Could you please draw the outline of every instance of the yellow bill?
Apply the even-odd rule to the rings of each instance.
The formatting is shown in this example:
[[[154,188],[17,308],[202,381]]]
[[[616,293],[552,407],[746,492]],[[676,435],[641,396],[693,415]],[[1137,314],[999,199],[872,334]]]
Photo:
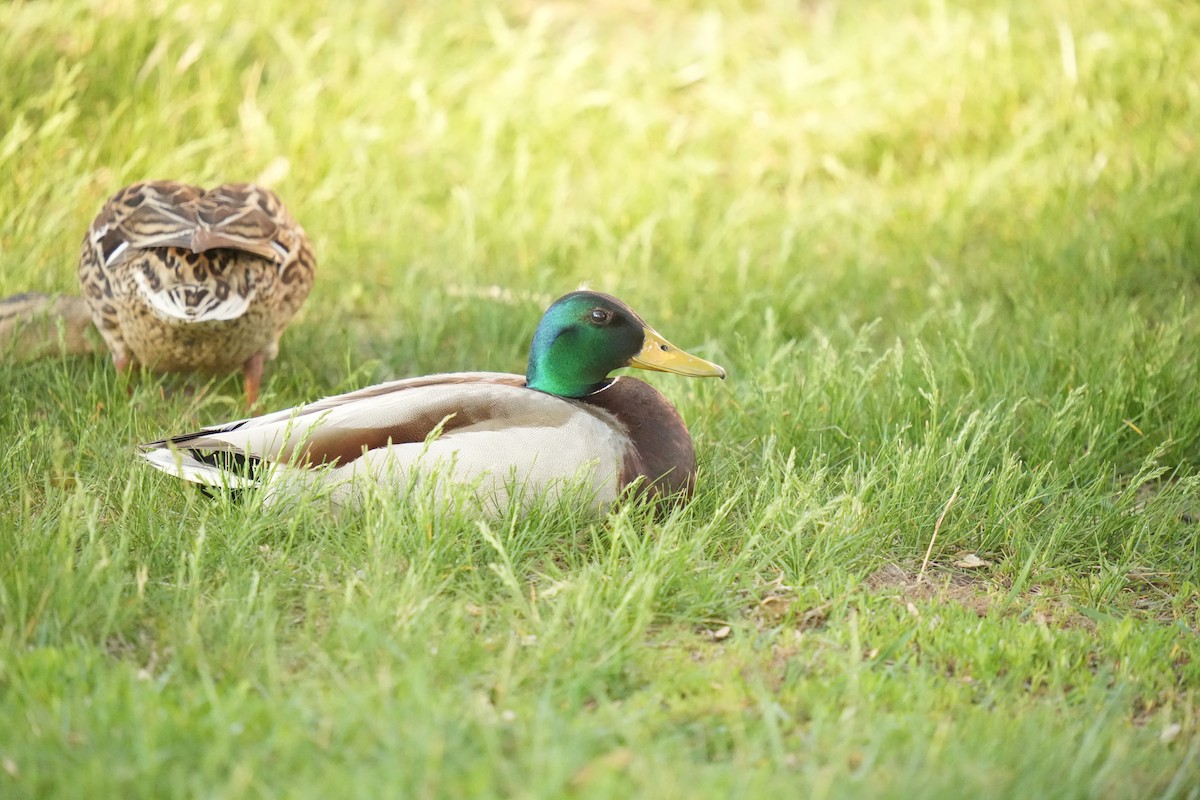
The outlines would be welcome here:
[[[653,329],[646,327],[644,331],[644,342],[642,350],[630,359],[628,366],[647,370],[673,373],[691,377],[718,377],[722,379],[726,378],[726,371],[718,365],[683,351],[671,344]]]

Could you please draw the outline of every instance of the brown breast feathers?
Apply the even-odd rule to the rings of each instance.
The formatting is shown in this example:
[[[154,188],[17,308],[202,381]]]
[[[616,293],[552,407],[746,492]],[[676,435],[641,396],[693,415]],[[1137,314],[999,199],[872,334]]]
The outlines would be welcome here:
[[[696,463],[692,439],[680,415],[664,396],[647,383],[631,377],[620,377],[606,389],[580,400],[613,414],[627,429],[632,442],[625,455],[619,480],[622,489],[640,477],[645,477],[639,491],[647,491],[656,496],[691,497],[696,473]]]

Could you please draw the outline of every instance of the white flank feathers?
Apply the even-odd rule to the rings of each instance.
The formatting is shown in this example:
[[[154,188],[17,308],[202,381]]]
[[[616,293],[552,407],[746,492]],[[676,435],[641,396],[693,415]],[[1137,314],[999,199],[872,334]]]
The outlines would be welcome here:
[[[588,404],[549,395],[509,383],[521,377],[491,373],[461,373],[392,382],[267,415],[206,429],[194,437],[181,437],[178,444],[165,443],[141,453],[155,468],[189,481],[238,489],[253,483],[269,488],[271,496],[296,494],[296,489],[316,485],[328,488],[337,505],[357,505],[355,485],[367,480],[394,492],[416,487],[438,495],[446,482],[472,486],[485,508],[501,513],[514,498],[525,504],[539,495],[555,495],[581,480],[600,506],[609,506],[617,497],[620,467],[630,439],[609,413]],[[198,460],[188,452],[224,451],[258,459],[260,472],[253,481]],[[295,454],[315,453],[317,457],[330,452],[346,453],[336,464],[312,466]],[[370,438],[378,440],[365,454],[359,441]]]

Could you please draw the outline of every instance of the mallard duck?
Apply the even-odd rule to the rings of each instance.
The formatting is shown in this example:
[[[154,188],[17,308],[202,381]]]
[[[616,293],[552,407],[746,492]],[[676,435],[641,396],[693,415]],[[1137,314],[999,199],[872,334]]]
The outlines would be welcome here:
[[[355,505],[354,479],[366,479],[405,491],[426,481],[446,480],[472,485],[485,508],[502,514],[514,496],[522,503],[581,479],[599,507],[608,507],[633,485],[655,497],[691,495],[697,471],[691,435],[675,408],[653,386],[631,377],[608,377],[616,368],[633,367],[696,377],[725,377],[724,368],[674,347],[617,298],[592,291],[576,291],[556,300],[546,311],[533,337],[526,375],[480,372],[439,374],[389,382],[274,413],[225,424],[141,446],[142,454],[157,469],[195,483],[232,488],[268,485],[268,498],[304,486],[329,487],[335,505]]]
[[[280,336],[311,290],[316,259],[306,234],[272,191],[250,184],[223,184],[210,190],[173,181],[138,182],[119,191],[106,203],[84,237],[78,273],[83,294],[119,373],[136,361],[154,370],[223,373],[242,368],[248,405],[256,403],[264,362],[277,356]]]
[[[5,360],[22,361],[51,356],[89,354],[102,347],[94,336],[90,310],[84,300],[79,297],[28,292],[0,299],[0,354]]]

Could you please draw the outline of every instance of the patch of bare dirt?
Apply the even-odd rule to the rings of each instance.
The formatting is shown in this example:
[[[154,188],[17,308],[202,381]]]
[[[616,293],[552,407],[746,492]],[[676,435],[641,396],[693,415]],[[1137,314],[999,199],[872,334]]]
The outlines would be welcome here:
[[[915,614],[919,603],[957,604],[981,617],[994,613],[1017,616],[1037,624],[1045,624],[1057,628],[1095,630],[1095,621],[1077,611],[1072,604],[1033,588],[1012,597],[1005,587],[997,582],[996,577],[983,571],[939,568],[927,571],[924,575],[897,564],[888,564],[865,578],[863,585],[869,593],[893,598]]]
[[[832,604],[827,602],[804,608],[793,587],[784,583],[784,575],[781,571],[776,577],[755,593],[754,605],[749,610],[750,615],[760,629],[779,625],[791,618],[793,628],[800,631],[821,628],[826,624]]]
[[[983,617],[991,610],[996,583],[987,576],[955,571],[940,570],[923,575],[895,564],[890,564],[871,574],[864,582],[864,587],[873,594],[892,596],[898,601],[906,604],[916,601],[936,601],[940,603],[956,603]]]

